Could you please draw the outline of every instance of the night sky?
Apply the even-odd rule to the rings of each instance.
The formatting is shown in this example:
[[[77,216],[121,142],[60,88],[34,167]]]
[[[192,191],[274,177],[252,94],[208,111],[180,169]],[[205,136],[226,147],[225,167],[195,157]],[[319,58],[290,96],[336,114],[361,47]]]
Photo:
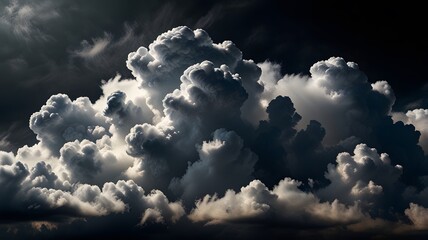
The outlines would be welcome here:
[[[428,55],[425,9],[422,3],[369,3],[358,1],[278,1],[271,0],[212,1],[130,1],[0,0],[0,239],[128,238],[167,239],[173,238],[240,239],[344,239],[420,239],[428,236],[428,87],[425,71],[425,60]]]

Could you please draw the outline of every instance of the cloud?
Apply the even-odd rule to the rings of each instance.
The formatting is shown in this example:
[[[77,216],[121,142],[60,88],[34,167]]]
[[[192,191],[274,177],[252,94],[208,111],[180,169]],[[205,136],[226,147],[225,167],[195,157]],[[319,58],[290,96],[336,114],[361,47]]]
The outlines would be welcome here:
[[[394,112],[392,116],[395,122],[396,121],[401,121],[405,123],[406,124],[410,124],[414,126],[416,130],[420,132],[419,144],[424,150],[426,154],[428,151],[428,127],[427,129],[428,123],[428,110],[426,109],[413,109],[415,110],[410,110],[405,113],[406,114],[399,112]]]
[[[57,175],[53,172],[52,166],[48,164],[42,161],[43,162],[37,162],[37,164],[32,168],[30,172],[29,179],[31,179],[31,185],[36,187],[47,188],[63,188],[62,184],[59,179]]]
[[[182,83],[179,90],[176,90],[166,96],[164,100],[166,118],[170,119],[176,130],[187,133],[190,138],[200,139],[199,135],[206,136],[210,133],[219,128],[227,128],[240,130],[241,126],[245,126],[240,117],[240,108],[248,97],[247,93],[243,87],[238,76],[232,74],[227,65],[222,65],[218,68],[211,62],[206,61],[192,66],[185,70],[181,79]],[[191,120],[196,118],[196,122]]]
[[[60,156],[59,161],[68,173],[71,181],[76,182],[94,184],[101,186],[107,181],[116,181],[122,178],[123,172],[130,166],[131,161],[126,158],[123,158],[119,151],[122,149],[116,147],[111,143],[111,139],[107,136],[104,136],[103,138],[95,142],[95,143],[85,139],[80,142],[77,140],[65,144],[60,150]]]
[[[182,178],[172,182],[171,187],[175,190],[182,193],[182,198],[191,202],[195,199],[202,197],[206,194],[220,193],[230,188],[237,189],[249,181],[252,177],[257,156],[248,149],[243,149],[243,141],[235,132],[228,132],[223,129],[218,129],[213,134],[213,141],[205,142],[198,148],[200,159],[189,166]]]
[[[180,83],[180,77],[184,70],[190,66],[208,59],[218,67],[223,63],[233,69],[242,57],[242,53],[231,41],[226,41],[220,44],[215,44],[204,30],[198,29],[193,31],[187,27],[177,27],[158,36],[156,40],[150,44],[148,49],[144,47],[140,47],[137,51],[132,52],[128,55],[127,66],[135,77],[140,81],[142,87],[151,92],[150,104],[160,111],[162,110],[162,99],[168,93],[179,87]]]
[[[390,112],[396,99],[391,86],[385,81],[370,82],[356,64],[337,57],[315,63],[310,70],[310,75],[281,75],[281,66],[270,62],[258,63],[242,58],[242,52],[230,41],[216,44],[204,30],[178,27],[159,35],[148,47],[140,47],[129,55],[126,64],[135,78],[124,79],[119,75],[101,83],[101,96],[93,104],[87,96],[72,100],[67,94],[55,94],[39,110],[30,116],[29,127],[37,136],[37,144],[20,147],[16,153],[0,152],[0,196],[0,223],[22,229],[31,226],[42,233],[48,227],[53,236],[79,227],[84,218],[89,227],[80,234],[89,234],[100,226],[120,226],[105,232],[119,234],[124,231],[151,236],[164,227],[182,237],[190,229],[209,233],[201,224],[215,225],[220,230],[236,225],[245,232],[252,226],[268,229],[279,227],[295,233],[302,231],[342,233],[346,236],[354,232],[388,234],[387,226],[394,226],[403,233],[426,228],[425,220],[422,215],[428,194],[427,186],[428,166],[421,146],[425,147],[424,110],[413,110],[405,114]],[[105,57],[122,41],[107,33],[84,44],[73,53],[90,66],[92,59]]]
[[[389,154],[392,162],[403,166],[403,173],[402,177],[408,183],[417,184],[418,180],[414,175],[426,175],[427,171],[424,154],[418,145],[419,137],[414,127],[398,122],[394,123],[391,117],[391,108],[396,100],[391,87],[386,81],[379,81],[371,84],[365,74],[359,70],[358,65],[352,62],[346,62],[342,57],[333,57],[327,60],[315,63],[310,69],[311,76],[297,75],[288,75],[282,76],[280,72],[280,66],[267,62],[259,64],[262,73],[259,81],[264,88],[260,102],[265,105],[278,95],[284,95],[290,97],[297,111],[303,118],[296,127],[301,130],[309,120],[317,120],[325,130],[325,136],[322,141],[328,148],[346,142],[365,143],[381,151]]]
[[[130,177],[136,179],[147,188],[152,188],[159,187],[164,188],[169,182],[171,178],[175,173],[181,170],[172,167],[174,166],[179,167],[182,159],[180,159],[180,152],[176,153],[176,158],[174,158],[174,145],[171,145],[170,136],[162,130],[150,124],[144,123],[144,124],[134,126],[126,137],[127,149],[128,154],[136,158],[132,167],[128,168],[126,174]]]
[[[268,62],[263,63],[258,65],[262,68],[262,75],[260,80],[265,89],[261,101],[268,102],[278,95],[285,95],[290,97],[303,120],[300,124],[306,124],[311,120],[318,120],[326,130],[326,135],[325,142],[328,144],[333,144],[350,136],[355,136],[361,138],[368,138],[372,128],[375,124],[381,120],[381,117],[388,114],[395,98],[389,85],[385,82],[379,82],[372,85],[368,82],[367,77],[364,73],[360,71],[357,64],[352,62],[346,62],[343,58],[333,57],[325,61],[320,61],[314,64],[310,70],[311,76],[287,75],[281,77],[279,66]],[[381,92],[381,85],[387,90]]]
[[[67,95],[63,94],[57,94],[48,99],[46,105],[42,106],[41,110],[31,115],[30,120],[30,128],[37,135],[37,139],[49,149],[55,155],[57,155],[59,150],[66,142],[70,141],[87,139],[90,140],[95,140],[101,138],[104,134],[105,136],[108,125],[104,116],[93,109],[92,104],[89,99],[84,97],[71,101]]]
[[[1,206],[2,212],[8,213],[13,205],[15,198],[16,194],[18,193],[19,189],[17,188],[22,181],[30,174],[27,168],[20,162],[13,162],[10,160],[10,156],[6,156],[3,152],[2,160],[2,164],[0,167],[0,182],[2,186],[1,192],[4,197],[1,202]],[[7,220],[7,215],[3,215]]]
[[[155,126],[148,124],[141,125],[137,125],[131,129],[131,131],[126,138],[128,145],[128,154],[136,156],[143,155],[147,153],[150,154],[156,154],[156,151],[162,151],[162,145],[165,145],[168,140],[168,138],[164,132],[160,131]]]
[[[53,4],[49,1],[41,1],[36,3],[28,1],[11,0],[7,6],[2,10],[2,16],[0,19],[0,27],[9,29],[17,36],[27,41],[34,40],[48,40],[49,36],[43,29],[42,25],[48,21],[60,17],[60,14],[56,10]]]
[[[418,205],[419,204],[410,203],[410,204],[409,208],[405,210],[405,214],[411,221],[416,229],[421,230],[426,230],[428,227],[428,219],[427,217],[428,209]]]
[[[3,213],[0,221],[8,221],[12,220],[19,221],[32,220],[53,221],[91,217],[103,216],[116,213],[124,213],[130,209],[140,212],[141,224],[148,221],[165,222],[176,221],[185,213],[180,202],[170,202],[160,190],[153,190],[148,194],[131,180],[126,181],[120,180],[115,183],[109,182],[103,183],[102,188],[94,185],[75,183],[71,184],[66,181],[61,181],[52,170],[51,166],[42,161],[30,170],[22,163],[15,160],[13,154],[2,154],[1,158],[0,175],[1,193],[8,197],[3,198],[0,207]],[[150,209],[158,212],[158,219],[153,219],[148,216]]]
[[[102,78],[108,78],[113,74],[119,73],[128,76],[132,75],[126,71],[126,67],[123,63],[123,59],[126,58],[128,53],[132,50],[140,46],[142,40],[145,42],[147,37],[146,34],[141,33],[138,25],[125,21],[116,32],[106,31],[100,34],[90,36],[89,40],[87,34],[84,39],[76,39],[76,42],[80,40],[80,45],[75,44],[69,47],[67,52],[70,62],[70,66],[67,68],[74,68],[78,71],[84,69],[96,75],[102,73]]]
[[[317,195],[326,200],[330,200],[338,199],[344,203],[349,204],[358,201],[362,208],[369,208],[371,212],[375,216],[382,213],[384,208],[391,204],[396,207],[400,204],[399,196],[401,195],[403,190],[398,181],[403,171],[403,167],[399,165],[392,165],[388,154],[383,153],[379,155],[376,149],[370,148],[364,144],[360,144],[355,147],[354,155],[345,152],[338,154],[336,161],[337,165],[329,164],[325,177],[331,182],[328,186],[319,190]],[[382,199],[387,200],[395,197],[395,201],[382,201]]]
[[[220,128],[234,129],[239,133],[244,133],[248,126],[241,121],[240,114],[240,108],[248,96],[238,76],[231,73],[226,65],[215,68],[212,62],[206,61],[190,66],[184,72],[180,79],[182,83],[179,88],[166,95],[163,101],[164,105],[164,117],[160,119],[158,124],[152,125],[147,123],[135,126],[125,138],[128,145],[128,152],[133,156],[141,158],[129,172],[145,172],[146,177],[153,180],[146,179],[145,184],[156,181],[157,187],[168,185],[172,177],[180,177],[186,170],[187,162],[196,160],[197,154],[195,145],[210,137],[211,133]],[[152,92],[148,91],[149,96]],[[161,180],[158,179],[163,176]]]
[[[137,124],[151,122],[154,116],[153,112],[148,108],[144,100],[146,99],[140,99],[126,100],[127,96],[124,92],[120,91],[116,91],[107,96],[107,105],[103,111],[104,115],[110,119],[109,121],[112,125],[110,131],[112,132],[116,132],[122,136],[122,137],[129,133],[130,129]],[[134,104],[134,100],[138,105]]]
[[[296,131],[294,128],[301,118],[301,116],[296,112],[292,102],[288,97],[279,96],[270,102],[266,109],[269,119],[261,121],[256,132],[256,137],[254,143],[253,149],[260,159],[256,165],[256,176],[260,178],[270,186],[277,183],[281,179],[287,169],[286,164],[286,157],[287,153],[284,145],[295,135]]]
[[[0,135],[0,149],[3,150],[7,150],[11,148],[12,146],[12,144],[8,139],[10,135],[9,133],[4,133]]]
[[[261,181],[255,180],[251,182],[237,193],[229,189],[221,199],[215,195],[213,196],[207,195],[196,203],[196,207],[189,216],[191,220],[196,222],[201,221],[208,222],[212,224],[228,222],[243,222],[256,219],[260,222],[267,221],[277,221],[281,224],[288,224],[324,226],[344,225],[362,220],[364,216],[360,211],[357,204],[348,207],[340,203],[336,199],[332,202],[321,202],[317,197],[310,193],[305,193],[298,188],[302,183],[289,178],[285,178],[278,183],[273,190],[269,190]]]
[[[74,53],[78,56],[84,58],[91,58],[95,57],[105,50],[108,46],[112,40],[111,41],[112,36],[106,33],[103,34],[105,35],[101,38],[96,38],[92,39],[92,44],[85,40],[81,42],[81,49],[75,51]]]

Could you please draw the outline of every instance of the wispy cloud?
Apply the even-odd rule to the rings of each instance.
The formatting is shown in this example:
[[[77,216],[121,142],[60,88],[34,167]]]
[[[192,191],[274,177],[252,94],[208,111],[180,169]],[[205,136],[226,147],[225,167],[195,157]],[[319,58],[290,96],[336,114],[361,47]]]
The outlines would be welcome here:
[[[91,40],[91,42],[84,40],[81,43],[81,48],[73,52],[78,56],[84,58],[91,58],[95,57],[101,53],[108,47],[112,40],[112,36],[108,33],[104,33],[104,36],[99,38],[95,38]]]
[[[51,1],[39,1],[35,2],[15,0],[10,0],[8,5],[2,9],[2,15],[0,18],[0,24],[5,28],[12,31],[18,38],[29,41],[32,40],[46,40],[50,37],[48,32],[46,32],[42,25],[49,21],[51,21],[61,16],[55,8]]]

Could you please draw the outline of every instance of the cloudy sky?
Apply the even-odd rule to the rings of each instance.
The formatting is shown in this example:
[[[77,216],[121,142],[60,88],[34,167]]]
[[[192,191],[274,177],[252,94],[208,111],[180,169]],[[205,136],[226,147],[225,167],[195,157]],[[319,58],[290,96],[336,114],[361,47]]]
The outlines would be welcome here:
[[[167,239],[173,238],[240,239],[314,239],[420,239],[428,236],[428,85],[426,79],[425,60],[427,53],[423,6],[406,4],[372,5],[358,2],[246,0],[242,1],[129,1],[1,0],[0,9],[0,239],[130,238]]]

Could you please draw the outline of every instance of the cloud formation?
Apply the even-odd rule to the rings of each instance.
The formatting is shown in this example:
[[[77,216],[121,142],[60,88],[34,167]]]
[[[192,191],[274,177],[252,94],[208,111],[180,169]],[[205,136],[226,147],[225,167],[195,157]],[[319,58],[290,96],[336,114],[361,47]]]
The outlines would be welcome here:
[[[164,96],[180,86],[179,78],[185,69],[192,65],[199,63],[205,60],[209,60],[217,66],[225,64],[231,68],[235,67],[238,61],[242,58],[242,54],[238,48],[230,41],[226,41],[220,44],[214,44],[206,32],[200,29],[193,31],[187,27],[179,27],[162,34],[152,43],[149,45],[149,49],[141,47],[135,52],[128,54],[127,66],[131,70],[133,75],[140,81],[142,87],[150,90],[150,104],[157,108],[161,108],[162,100]]]
[[[240,192],[236,193],[232,190],[228,190],[222,198],[215,196],[206,195],[202,200],[196,202],[196,207],[188,217],[193,221],[205,221],[213,224],[225,222],[235,222],[253,220],[262,222],[277,221],[281,224],[285,224],[311,226],[325,226],[344,225],[362,220],[364,216],[360,211],[358,204],[348,207],[335,200],[331,203],[327,202],[321,203],[317,197],[310,193],[303,192],[299,188],[302,183],[289,178],[285,178],[278,183],[273,190],[269,190],[263,183],[257,180],[252,181],[246,186],[241,188]]]
[[[89,99],[84,97],[71,101],[67,95],[63,94],[57,94],[48,99],[46,103],[39,112],[34,113],[30,118],[30,129],[37,135],[37,139],[52,152],[52,154],[57,155],[59,150],[66,142],[86,139],[94,141],[100,138],[107,133],[108,125],[104,116],[93,108]]]
[[[290,97],[296,107],[297,111],[303,119],[302,123],[307,123],[311,120],[318,120],[326,130],[326,138],[325,140],[327,144],[334,144],[351,136],[367,139],[376,123],[381,120],[382,116],[387,115],[395,100],[393,92],[387,82],[383,81],[375,83],[371,85],[368,81],[367,76],[359,69],[357,64],[352,62],[346,62],[343,58],[337,57],[333,57],[325,61],[320,61],[314,64],[310,69],[311,76],[280,75],[280,66],[267,62],[258,65],[262,68],[262,75],[259,79],[265,88],[262,100],[267,103],[278,95],[285,95]]]
[[[85,219],[91,227],[103,223],[123,226],[123,230],[142,236],[145,231],[156,231],[163,226],[178,236],[188,236],[181,231],[196,227],[201,233],[213,226],[222,227],[235,226],[261,226],[265,228],[279,227],[295,232],[315,229],[333,234],[391,235],[404,236],[427,228],[427,220],[423,214],[428,206],[426,140],[426,111],[421,109],[405,113],[392,112],[395,97],[391,86],[385,81],[370,82],[356,64],[337,57],[315,63],[310,69],[310,75],[281,75],[281,66],[269,62],[257,63],[242,58],[242,53],[230,40],[216,45],[204,30],[177,27],[162,34],[147,47],[141,47],[129,54],[126,64],[135,78],[123,79],[119,76],[103,82],[101,88],[103,95],[93,103],[86,96],[73,100],[66,94],[53,94],[41,108],[30,117],[29,126],[39,142],[32,146],[22,146],[16,153],[0,151],[0,196],[0,224],[31,232],[23,226],[32,226],[35,230],[55,235],[80,224]],[[93,44],[85,43],[77,54],[83,58],[92,58],[109,49],[111,39],[107,36],[102,39],[94,39]],[[388,231],[388,226],[398,226],[395,232]],[[89,229],[80,234],[91,234]]]
[[[184,214],[184,210],[180,202],[170,202],[160,190],[153,190],[148,194],[131,180],[120,180],[115,183],[111,182],[106,182],[100,187],[73,181],[72,183],[60,179],[52,170],[51,166],[42,161],[30,170],[22,162],[14,160],[13,155],[2,153],[0,173],[1,173],[2,194],[7,197],[2,199],[1,209],[3,213],[1,218],[1,222],[14,221],[50,221],[54,223],[88,217],[97,217],[117,213],[124,213],[130,210],[140,212],[140,223],[145,223],[149,221],[159,222],[176,221]],[[90,166],[86,169],[76,162],[77,167],[90,171]]]
[[[419,145],[423,148],[425,152],[428,152],[428,110],[426,109],[413,109],[415,110],[410,110],[405,113],[399,112],[393,113],[393,119],[396,121],[401,121],[406,124],[410,124],[414,126],[416,130],[420,132]]]
[[[213,134],[213,140],[208,142],[203,142],[202,146],[197,147],[200,159],[189,166],[182,178],[172,182],[172,188],[177,191],[182,192],[182,198],[191,202],[195,199],[200,198],[209,193],[220,193],[230,188],[237,189],[251,180],[255,164],[257,160],[257,156],[247,148],[243,148],[243,140],[234,132],[228,132],[223,129],[218,129]]]

